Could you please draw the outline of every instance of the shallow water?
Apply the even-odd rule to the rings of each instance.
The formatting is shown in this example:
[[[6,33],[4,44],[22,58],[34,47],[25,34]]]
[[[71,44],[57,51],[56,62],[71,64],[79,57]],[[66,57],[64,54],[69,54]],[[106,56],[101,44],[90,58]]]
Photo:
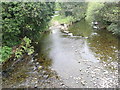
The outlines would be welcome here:
[[[52,61],[51,67],[54,69],[61,78],[65,84],[66,85],[69,87],[74,87],[79,88],[90,87],[92,88],[97,87],[101,88],[100,87],[104,88],[105,87],[116,87],[117,83],[117,77],[118,71],[117,73],[118,67],[117,69],[118,63],[117,65],[118,55],[118,39],[109,32],[105,30],[94,30],[91,28],[90,27],[88,23],[84,21],[71,25],[69,28],[70,33],[73,33],[73,36],[70,36],[66,34],[61,32],[59,28],[57,26],[53,26],[51,29],[52,31],[53,32],[46,37],[46,35],[42,40],[40,44],[42,48],[42,54],[47,53],[47,56],[45,57],[49,57]]]
[[[106,88],[111,87],[109,88],[114,88],[119,85],[118,84],[118,62],[117,64],[118,58],[118,41],[117,37],[116,37],[109,32],[105,30],[94,30],[90,27],[88,23],[84,21],[73,24],[68,30],[74,35],[72,36],[61,32],[59,26],[52,26],[51,29],[51,33],[49,34],[50,33],[45,34],[40,38],[39,43],[37,46],[37,51],[39,52],[37,58],[38,60],[35,61],[31,59],[27,59],[26,62],[23,61],[19,63],[9,77],[5,78],[3,78],[3,86],[6,87],[37,87],[35,86],[36,84],[38,88],[41,87],[45,88],[45,87],[49,88],[65,86],[71,88],[97,88],[95,87],[102,88]],[[43,67],[43,68],[39,70],[39,65]],[[45,78],[46,76],[47,74],[47,78]]]

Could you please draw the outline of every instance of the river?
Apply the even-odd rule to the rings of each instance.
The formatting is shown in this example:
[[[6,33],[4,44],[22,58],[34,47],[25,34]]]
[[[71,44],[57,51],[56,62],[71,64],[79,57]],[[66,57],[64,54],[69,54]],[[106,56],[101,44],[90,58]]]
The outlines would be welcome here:
[[[54,82],[53,84],[59,83],[59,79],[63,86],[71,88],[114,88],[118,86],[118,38],[116,37],[106,30],[94,30],[90,27],[88,23],[84,21],[82,21],[72,25],[68,28],[69,32],[73,34],[72,35],[65,33],[61,32],[60,28],[56,25],[51,27],[51,33],[44,34],[40,39],[38,45],[37,45],[39,53],[38,52],[37,58],[40,65],[45,68],[46,72],[51,72],[51,70],[55,72],[55,75],[53,74],[54,77],[56,74],[59,78],[58,82],[56,78],[49,81],[50,82]],[[24,67],[20,69],[26,69],[30,68],[26,72],[31,73],[36,72],[30,69],[31,67],[33,63],[29,64],[28,66],[24,61],[20,67]],[[25,84],[29,83],[25,81],[21,81],[21,84],[19,83],[12,84],[12,87],[20,87]],[[42,87],[51,87],[51,88],[55,87],[59,87],[59,85],[51,86],[49,85],[37,84],[37,87],[41,87],[41,86],[38,85],[43,85]],[[29,78],[31,74],[26,74],[29,76],[26,78],[25,70],[23,70],[25,75],[26,80],[30,81],[29,80]],[[10,82],[11,79],[5,79],[5,83]],[[38,76],[35,76],[37,80],[35,81],[38,83]],[[11,80],[14,82],[19,82],[16,80]],[[28,87],[32,87],[30,83]],[[12,76],[13,79],[16,76]],[[34,86],[36,84],[31,84]],[[28,63],[29,62],[30,63],[30,61],[26,62]],[[22,65],[26,65],[26,67],[24,66]],[[30,78],[31,81],[32,79],[33,78]],[[35,82],[34,79],[33,83]],[[6,84],[2,85],[5,86]],[[43,61],[40,60],[43,59]],[[8,86],[11,87],[11,85]],[[32,74],[35,75],[37,74]]]

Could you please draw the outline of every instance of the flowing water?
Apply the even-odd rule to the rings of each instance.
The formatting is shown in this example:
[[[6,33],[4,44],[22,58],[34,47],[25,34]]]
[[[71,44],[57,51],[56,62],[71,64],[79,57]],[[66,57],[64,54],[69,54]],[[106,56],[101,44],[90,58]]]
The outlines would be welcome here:
[[[38,49],[39,53],[37,58],[40,59],[39,62],[41,62],[41,57],[42,55],[44,59],[48,59],[49,60],[44,60],[42,65],[45,67],[49,68],[52,70],[54,70],[59,77],[59,79],[65,85],[70,88],[96,88],[96,87],[100,88],[109,87],[114,88],[118,86],[118,62],[117,64],[118,58],[118,38],[116,37],[106,30],[94,30],[90,27],[88,23],[84,21],[80,22],[76,23],[69,27],[69,32],[73,34],[72,35],[61,32],[60,28],[56,25],[51,27],[51,32],[50,34],[46,34],[41,37],[38,45]],[[29,64],[29,67],[24,67],[24,69],[31,67]],[[50,87],[49,84],[48,86],[44,86],[46,87]],[[21,83],[23,84],[28,83],[24,82],[26,83]],[[28,72],[32,72],[34,71],[30,71]],[[54,84],[58,82],[53,83]],[[56,80],[58,79],[53,79]],[[39,87],[40,83],[38,86]]]

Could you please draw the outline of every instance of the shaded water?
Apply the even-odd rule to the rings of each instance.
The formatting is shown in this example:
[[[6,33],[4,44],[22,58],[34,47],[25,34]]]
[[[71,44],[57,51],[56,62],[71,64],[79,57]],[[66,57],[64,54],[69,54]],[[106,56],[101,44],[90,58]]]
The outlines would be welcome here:
[[[37,51],[38,49],[39,53],[37,57],[37,61],[32,60],[32,59],[21,62],[16,68],[12,75],[5,79],[4,86],[13,87],[35,87],[36,84],[38,88],[41,87],[60,87],[64,85],[65,85],[70,88],[85,88],[89,87],[94,88],[96,87],[101,88],[107,87],[105,88],[111,87],[113,88],[117,86],[118,82],[118,62],[117,64],[118,58],[118,39],[109,32],[105,30],[94,30],[90,27],[88,23],[84,21],[76,23],[69,27],[69,31],[74,34],[72,35],[74,36],[68,36],[70,35],[61,32],[59,26],[56,25],[51,27],[51,33],[49,34],[50,33],[45,34],[40,38],[39,43],[37,46]],[[43,67],[44,68],[39,70],[39,65]],[[53,72],[54,71],[57,73],[53,74]],[[37,65],[37,69],[35,69],[36,67],[36,63]],[[19,76],[22,74],[23,77]],[[20,75],[15,75],[18,74]]]

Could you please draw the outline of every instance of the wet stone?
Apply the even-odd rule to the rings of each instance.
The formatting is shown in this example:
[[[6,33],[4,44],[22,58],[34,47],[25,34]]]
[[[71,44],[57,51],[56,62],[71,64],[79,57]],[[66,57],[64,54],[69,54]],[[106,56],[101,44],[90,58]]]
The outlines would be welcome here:
[[[60,85],[65,85],[62,83],[60,83]]]
[[[42,66],[38,66],[38,70],[42,69]]]
[[[37,56],[39,54],[37,53],[34,55]]]
[[[34,66],[33,70],[37,70],[37,67]]]
[[[73,79],[76,79],[76,77],[73,77]]]
[[[87,66],[87,68],[90,68],[90,66]]]
[[[81,81],[81,83],[84,87],[86,83],[83,79],[83,81]]]
[[[77,85],[79,82],[76,82]]]
[[[76,53],[78,50],[75,50]]]
[[[42,73],[45,74],[47,72],[43,70]]]
[[[50,75],[44,75],[43,77],[47,79],[49,76]]]
[[[34,59],[32,59],[31,62],[34,62]]]
[[[39,65],[39,62],[36,62],[37,65]]]

